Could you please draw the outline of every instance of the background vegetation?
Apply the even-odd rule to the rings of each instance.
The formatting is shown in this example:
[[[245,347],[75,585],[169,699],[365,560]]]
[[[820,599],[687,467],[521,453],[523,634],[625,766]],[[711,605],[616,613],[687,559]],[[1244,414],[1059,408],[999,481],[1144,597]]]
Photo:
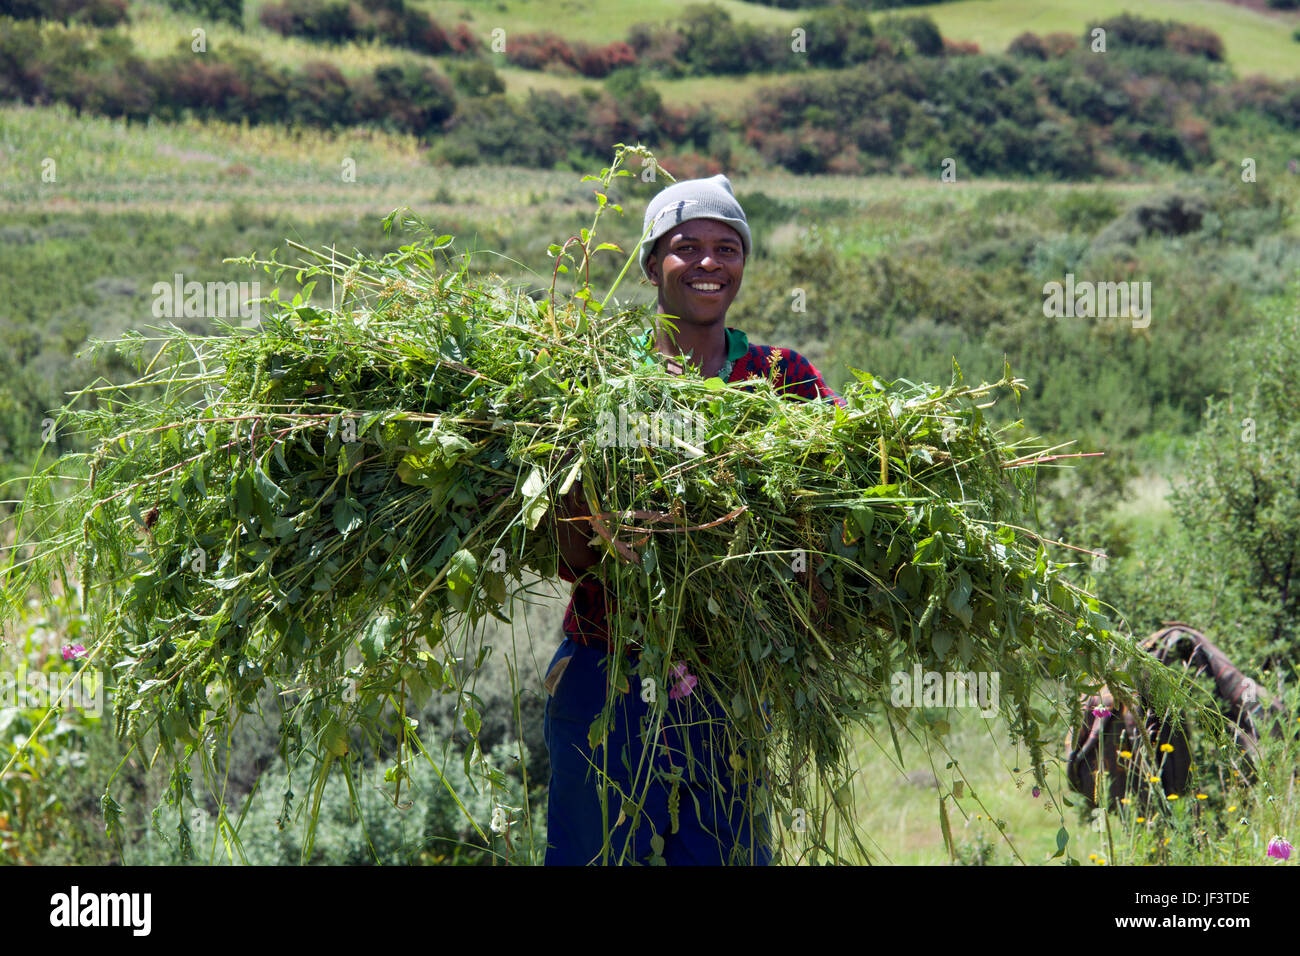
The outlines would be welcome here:
[[[1300,300],[1300,11],[1264,12],[1215,0],[1034,4],[973,0],[883,12],[873,5],[607,3],[467,2],[177,4],[27,0],[0,5],[0,136],[0,479],[22,476],[42,447],[42,422],[70,387],[124,372],[87,343],[151,324],[154,282],[262,279],[221,260],[299,242],[384,253],[406,240],[380,231],[380,217],[404,204],[456,239],[452,252],[538,289],[550,284],[546,244],[576,232],[590,217],[592,194],[574,171],[599,168],[614,142],[647,142],[679,177],[727,171],[749,216],[756,247],[728,322],[759,340],[801,349],[835,386],[856,366],[885,378],[947,381],[955,360],[968,380],[997,377],[1005,360],[1032,385],[1021,406],[994,411],[1076,451],[1105,453],[1043,475],[1039,519],[1043,534],[1106,554],[1080,557],[1078,573],[1140,635],[1173,618],[1199,626],[1268,690],[1292,696],[1297,645],[1300,439],[1296,401]],[[1269,835],[1296,831],[1297,803],[1282,755],[1254,790],[1198,766],[1208,797],[1150,819],[1120,818],[1124,840],[1107,845],[1077,810],[1028,795],[1000,728],[955,715],[946,738],[904,742],[905,765],[865,737],[856,805],[884,860],[947,861],[935,802],[949,800],[962,863],[1046,862],[1064,824],[1078,862],[1261,862]],[[0,703],[0,763],[22,752],[0,788],[0,854],[14,862],[105,862],[118,857],[99,805],[105,779],[118,773],[122,857],[131,863],[181,860],[187,838],[199,860],[297,861],[296,814],[308,789],[274,755],[274,717],[249,725],[225,791],[231,807],[252,795],[237,849],[223,840],[208,781],[195,781],[193,807],[155,807],[165,787],[137,753],[124,758],[105,722],[66,714],[23,749],[41,713]],[[395,810],[372,766],[354,768],[365,816],[349,816],[347,787],[328,790],[314,862],[484,863],[506,859],[505,839],[483,845],[445,790],[420,779],[405,810]],[[532,849],[511,838],[510,859],[535,859],[544,836],[546,756],[540,737],[541,673],[558,639],[561,592],[547,584],[551,597],[487,641],[514,645],[530,664],[517,716],[501,661],[489,660],[478,687],[492,717],[479,735],[535,820]],[[1043,284],[1066,277],[1151,282],[1152,323],[1043,316]],[[82,626],[73,594],[64,606],[39,607],[4,632],[4,667],[59,671]],[[613,197],[628,213],[608,226],[625,248],[638,232],[643,204],[664,182],[632,180]],[[453,768],[468,740],[435,695],[420,720]],[[460,778],[452,785],[485,831],[491,808]],[[790,29],[807,28],[807,55],[790,57]],[[1089,50],[1092,27],[1107,29],[1107,53]],[[490,50],[493,28],[507,30],[507,53]],[[193,28],[206,29],[207,52],[191,50]],[[941,181],[944,159],[955,160],[956,181]]]

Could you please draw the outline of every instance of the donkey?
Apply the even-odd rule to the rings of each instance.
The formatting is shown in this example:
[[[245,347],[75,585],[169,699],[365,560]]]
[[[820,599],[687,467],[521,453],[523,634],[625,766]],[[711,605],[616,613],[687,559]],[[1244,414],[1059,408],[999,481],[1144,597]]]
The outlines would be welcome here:
[[[1112,693],[1105,687],[1084,701],[1083,725],[1066,739],[1070,750],[1066,766],[1069,784],[1095,807],[1099,801],[1097,773],[1100,763],[1110,780],[1108,802],[1111,806],[1131,792],[1146,794],[1148,788],[1137,786],[1140,761],[1131,758],[1121,763],[1121,751],[1128,751],[1136,757],[1145,746],[1144,738],[1154,745],[1161,786],[1166,796],[1185,792],[1191,759],[1186,721],[1179,714],[1162,717],[1154,712],[1139,687],[1136,707],[1116,706]],[[1205,635],[1183,622],[1165,622],[1165,626],[1142,642],[1141,646],[1161,663],[1171,667],[1179,663],[1196,674],[1211,677],[1224,715],[1229,719],[1236,744],[1246,760],[1246,782],[1253,782],[1260,728],[1266,725],[1274,738],[1284,735],[1285,710],[1276,699],[1266,710],[1259,702],[1256,683],[1241,673]]]

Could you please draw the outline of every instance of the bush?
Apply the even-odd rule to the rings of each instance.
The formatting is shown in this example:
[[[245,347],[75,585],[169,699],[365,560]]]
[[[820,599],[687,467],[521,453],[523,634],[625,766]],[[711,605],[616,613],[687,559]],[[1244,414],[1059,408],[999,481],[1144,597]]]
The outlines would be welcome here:
[[[486,61],[475,60],[466,62],[449,64],[448,69],[456,89],[468,97],[480,97],[505,92],[505,85],[497,71]]]
[[[243,0],[166,0],[167,4],[174,9],[183,12],[192,12],[218,20],[225,21],[242,28],[243,20]]]
[[[94,27],[107,28],[130,20],[125,0],[6,0],[0,6],[0,17],[10,17],[16,20],[48,20],[69,23],[82,23]]]
[[[1090,45],[1093,28],[1100,27],[1106,31],[1107,49],[1139,48],[1153,50],[1165,50],[1204,58],[1216,62],[1223,61],[1224,46],[1221,38],[1211,30],[1197,26],[1170,21],[1158,21],[1125,13],[1096,24],[1090,24],[1085,30],[1085,43]]]
[[[1042,60],[1046,60],[1048,56],[1047,49],[1042,39],[1037,35],[1031,32],[1025,32],[1013,39],[1006,50],[1009,55]]]
[[[539,110],[543,115],[533,115],[531,110],[517,106],[503,95],[491,95],[475,101],[472,115],[463,111],[453,118],[444,134],[434,146],[433,161],[463,166],[487,162],[509,165],[553,167],[563,155],[562,136],[577,118],[566,104],[568,99],[553,92],[539,94],[534,91],[529,98],[530,108],[544,103],[559,109]]]
[[[1200,56],[1215,62],[1222,62],[1224,58],[1224,47],[1221,38],[1215,33],[1207,29],[1187,24],[1177,24],[1170,31],[1166,40],[1166,47],[1175,52],[1196,56]]]
[[[808,20],[806,44],[807,59],[810,65],[817,67],[835,68],[870,61],[879,51],[874,41],[875,33],[868,15],[841,7],[834,7],[814,14]]]
[[[374,80],[380,99],[366,104],[367,116],[387,118],[400,130],[417,134],[425,133],[440,126],[454,114],[456,102],[453,90],[447,79],[428,67],[413,63],[399,66],[389,64],[375,67]]]
[[[905,17],[902,21],[902,29],[915,46],[917,53],[922,56],[938,56],[943,54],[943,39],[935,22],[928,15],[918,17]]]
[[[574,51],[564,39],[553,33],[541,33],[537,34],[519,34],[511,37],[506,46],[506,58],[511,64],[525,69],[540,70],[550,67],[558,66],[576,71],[578,67],[578,59]]]
[[[326,128],[351,125],[356,121],[352,91],[345,76],[332,64],[326,61],[309,61],[294,75],[291,96],[293,106],[292,113],[295,120],[308,125]]]
[[[453,50],[453,41],[427,13],[405,6],[404,0],[387,0],[383,3],[365,5],[344,0],[285,0],[279,4],[268,4],[262,8],[259,17],[263,25],[285,36],[300,36],[332,43],[343,43],[361,40],[379,40],[389,45],[411,49],[431,55],[437,55]]]
[[[1300,467],[1300,424],[1295,415],[1291,382],[1300,359],[1300,327],[1294,309],[1300,287],[1293,286],[1288,295],[1269,306],[1251,338],[1231,345],[1229,361],[1216,376],[1228,393],[1209,402],[1201,429],[1188,456],[1189,471],[1170,496],[1181,533],[1142,550],[1116,599],[1134,608],[1144,624],[1159,613],[1168,614],[1170,601],[1185,609],[1176,617],[1197,622],[1240,667],[1253,660],[1295,676],[1300,630],[1300,505],[1294,493],[1295,474]]]

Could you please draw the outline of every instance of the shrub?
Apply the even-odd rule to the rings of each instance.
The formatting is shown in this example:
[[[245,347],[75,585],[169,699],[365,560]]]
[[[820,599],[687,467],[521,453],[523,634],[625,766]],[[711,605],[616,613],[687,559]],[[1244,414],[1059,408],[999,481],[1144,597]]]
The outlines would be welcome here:
[[[356,31],[346,4],[329,2],[329,0],[285,0],[280,4],[268,4],[263,7],[259,16],[262,24],[286,36],[300,36],[335,43],[346,43],[356,38]]]
[[[902,24],[902,29],[915,46],[917,53],[923,56],[937,56],[943,54],[943,39],[935,22],[928,16],[903,17]]]
[[[455,97],[450,82],[431,68],[413,63],[401,65],[386,64],[375,68],[374,79],[381,102],[369,104],[370,114],[388,118],[400,131],[422,134],[442,125],[455,111]]]
[[[1042,60],[1046,60],[1048,56],[1047,49],[1042,39],[1037,35],[1031,32],[1025,32],[1013,39],[1006,50],[1009,55]]]
[[[1134,46],[1152,49],[1162,49],[1165,45],[1165,39],[1169,29],[1168,25],[1158,21],[1124,13],[1096,24],[1089,24],[1084,31],[1085,44],[1091,42],[1093,30],[1099,27],[1105,30],[1106,34],[1108,51],[1118,46]]]
[[[577,71],[579,61],[574,51],[564,39],[553,33],[539,33],[537,34],[519,34],[510,38],[506,50],[506,58],[511,64],[526,69],[539,70],[557,65]]]
[[[96,27],[106,28],[129,21],[126,0],[6,0],[0,7],[0,17],[6,16],[18,20],[49,20],[67,23],[82,23]]]
[[[831,68],[840,67],[868,61],[876,55],[877,49],[874,43],[875,32],[868,15],[839,7],[834,7],[814,14],[808,19],[806,45],[807,59],[810,65]]]
[[[1195,56],[1201,56],[1215,62],[1222,62],[1224,57],[1224,46],[1221,38],[1211,30],[1188,24],[1177,24],[1170,31],[1166,40],[1166,47],[1172,51]]]
[[[243,0],[165,0],[171,8],[184,12],[192,12],[218,20],[222,20],[242,28],[243,20]]]
[[[353,93],[345,76],[332,64],[326,61],[309,61],[293,78],[291,97],[293,104],[293,119],[308,125],[323,127],[352,125],[356,118],[352,102]]]
[[[497,71],[487,61],[476,60],[464,63],[451,63],[448,68],[455,88],[466,96],[479,97],[505,92],[505,85]]]
[[[1197,26],[1170,21],[1158,21],[1125,13],[1096,24],[1090,24],[1085,31],[1085,43],[1090,43],[1092,30],[1099,26],[1106,30],[1108,49],[1139,48],[1153,50],[1165,50],[1203,58],[1216,62],[1222,62],[1224,50],[1222,39],[1213,31]]]
[[[342,0],[285,0],[279,4],[269,4],[263,7],[259,15],[262,24],[286,36],[299,36],[335,43],[342,43],[360,40],[379,40],[386,44],[416,50],[433,56],[453,50],[452,40],[441,27],[425,12],[405,6],[404,0],[388,0],[380,4],[364,4]]]
[[[453,118],[434,148],[432,157],[435,161],[461,166],[485,162],[546,168],[553,167],[564,154],[564,136],[580,118],[575,97],[564,97],[553,91],[542,93],[531,91],[526,106],[517,106],[503,95],[498,94],[476,99],[472,114],[463,110]]]

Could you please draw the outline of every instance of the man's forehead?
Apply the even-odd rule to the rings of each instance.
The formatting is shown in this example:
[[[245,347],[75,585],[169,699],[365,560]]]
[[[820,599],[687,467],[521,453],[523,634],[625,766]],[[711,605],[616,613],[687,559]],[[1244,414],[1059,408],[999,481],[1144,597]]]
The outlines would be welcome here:
[[[737,243],[741,241],[739,233],[733,228],[725,223],[716,220],[702,219],[692,219],[683,223],[663,236],[662,240],[670,243],[677,238],[687,240],[704,238],[708,236],[729,239],[734,238]]]

